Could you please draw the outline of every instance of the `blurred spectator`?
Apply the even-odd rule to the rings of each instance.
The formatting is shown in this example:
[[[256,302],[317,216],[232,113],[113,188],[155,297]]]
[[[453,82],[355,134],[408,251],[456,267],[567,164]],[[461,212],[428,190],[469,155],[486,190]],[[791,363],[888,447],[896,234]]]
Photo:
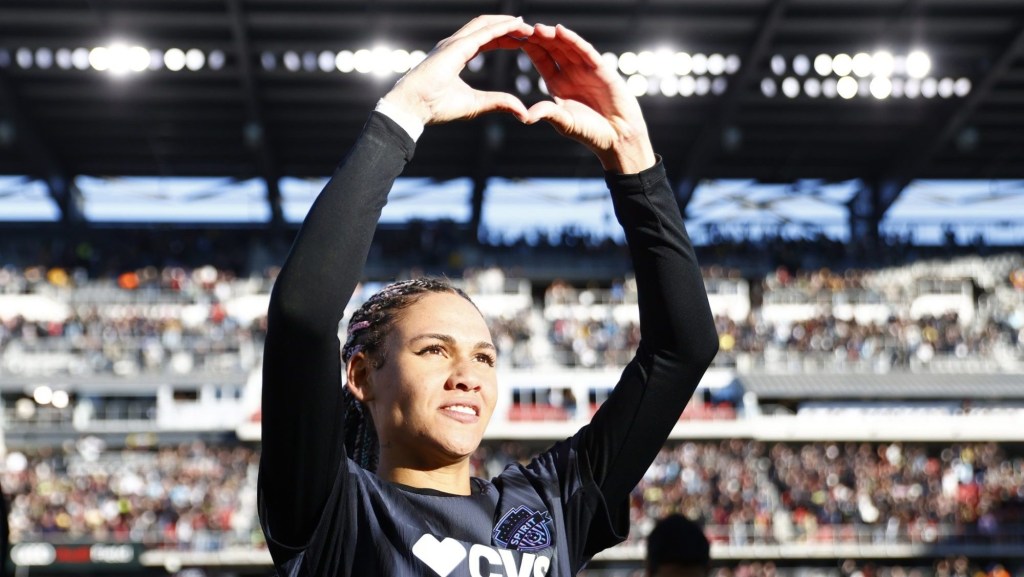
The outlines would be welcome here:
[[[646,552],[647,577],[706,577],[710,572],[710,544],[700,525],[679,514],[671,514],[657,522],[651,532],[647,537]]]

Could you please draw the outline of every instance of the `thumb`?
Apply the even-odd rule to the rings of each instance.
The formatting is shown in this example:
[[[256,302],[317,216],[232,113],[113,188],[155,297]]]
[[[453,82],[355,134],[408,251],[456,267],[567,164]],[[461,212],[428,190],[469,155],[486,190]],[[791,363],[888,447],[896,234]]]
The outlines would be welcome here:
[[[541,120],[546,121],[556,128],[561,134],[569,134],[573,125],[572,115],[562,107],[550,100],[545,100],[535,103],[528,111],[527,122],[531,124]]]

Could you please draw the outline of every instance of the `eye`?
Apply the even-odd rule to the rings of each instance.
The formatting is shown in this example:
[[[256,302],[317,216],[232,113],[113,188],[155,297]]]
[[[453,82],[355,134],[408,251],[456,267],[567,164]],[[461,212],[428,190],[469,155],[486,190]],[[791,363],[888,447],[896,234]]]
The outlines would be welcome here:
[[[484,363],[491,367],[494,367],[496,363],[496,359],[494,355],[487,353],[478,353],[476,356],[476,361]]]
[[[444,352],[442,345],[438,344],[432,344],[421,349],[416,353],[419,355],[424,355],[443,354]]]

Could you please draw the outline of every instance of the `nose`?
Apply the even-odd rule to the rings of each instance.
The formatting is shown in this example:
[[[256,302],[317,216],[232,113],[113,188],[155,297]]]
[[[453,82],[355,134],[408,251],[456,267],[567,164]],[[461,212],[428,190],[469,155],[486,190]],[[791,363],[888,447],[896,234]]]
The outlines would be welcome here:
[[[445,385],[446,390],[479,391],[483,386],[483,381],[478,368],[474,366],[474,361],[469,359],[454,363]]]

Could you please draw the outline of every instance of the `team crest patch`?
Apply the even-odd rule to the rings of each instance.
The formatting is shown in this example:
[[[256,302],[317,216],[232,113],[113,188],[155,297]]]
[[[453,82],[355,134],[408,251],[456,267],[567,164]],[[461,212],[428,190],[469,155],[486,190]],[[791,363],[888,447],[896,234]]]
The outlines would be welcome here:
[[[510,510],[502,517],[497,526],[493,531],[493,537],[496,544],[502,547],[527,552],[535,552],[549,547],[552,541],[551,534],[551,526],[552,520],[549,512],[545,511],[540,512],[531,510],[523,504]]]

